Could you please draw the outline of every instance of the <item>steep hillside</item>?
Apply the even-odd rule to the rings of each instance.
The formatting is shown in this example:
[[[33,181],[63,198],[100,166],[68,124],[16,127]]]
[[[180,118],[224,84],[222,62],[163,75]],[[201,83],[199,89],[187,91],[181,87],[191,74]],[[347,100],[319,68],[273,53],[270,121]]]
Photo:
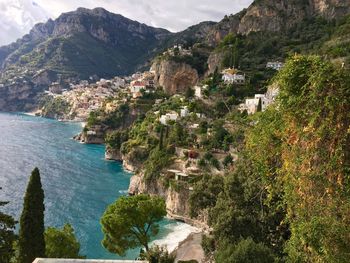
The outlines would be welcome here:
[[[140,64],[144,63],[151,55],[153,51],[165,37],[172,35],[168,31],[150,27],[109,12],[101,8],[91,10],[80,8],[76,11],[63,14],[54,21],[50,20],[46,23],[35,26],[30,33],[10,46],[2,47],[0,53],[0,60],[4,77],[10,76],[13,68],[20,67],[28,70],[51,69],[63,74],[85,78],[92,75],[107,76],[131,73]]]
[[[328,21],[335,19],[339,19],[350,13],[350,4],[348,0],[312,0],[308,1],[304,0],[283,0],[279,1],[267,0],[256,0],[246,9],[235,15],[227,16],[215,26],[208,36],[208,41],[212,43],[218,43],[229,33],[238,33],[243,35],[247,35],[252,32],[282,32],[290,29],[304,20],[314,17],[321,17]]]

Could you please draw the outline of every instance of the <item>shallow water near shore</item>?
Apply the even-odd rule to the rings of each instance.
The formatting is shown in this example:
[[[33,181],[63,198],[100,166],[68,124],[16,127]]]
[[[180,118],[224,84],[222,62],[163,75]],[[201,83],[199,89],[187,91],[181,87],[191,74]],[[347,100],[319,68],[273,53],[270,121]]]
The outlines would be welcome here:
[[[46,226],[62,227],[66,222],[73,225],[81,245],[81,252],[89,258],[110,259],[119,257],[109,253],[101,246],[102,234],[99,220],[107,206],[121,196],[126,194],[130,180],[131,174],[124,171],[120,163],[104,160],[104,145],[85,145],[70,139],[81,130],[81,123],[68,123],[20,114],[0,113],[0,186],[4,189],[0,190],[0,200],[11,201],[4,210],[18,219],[22,208],[23,196],[30,174],[34,167],[39,167],[41,174],[43,187],[45,192],[45,222]],[[168,245],[171,250],[194,229],[188,225],[170,220],[164,220],[161,224],[161,230],[157,238],[159,244]],[[137,257],[139,248],[129,252],[126,258],[131,259]]]

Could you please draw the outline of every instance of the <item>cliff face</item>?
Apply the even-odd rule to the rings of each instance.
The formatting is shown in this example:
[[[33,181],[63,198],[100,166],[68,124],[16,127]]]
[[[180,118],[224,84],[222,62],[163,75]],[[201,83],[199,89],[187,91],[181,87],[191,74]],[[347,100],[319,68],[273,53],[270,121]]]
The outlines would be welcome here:
[[[167,94],[172,95],[176,94],[180,92],[184,92],[188,88],[194,86],[199,80],[198,72],[189,65],[183,63],[179,63],[166,59],[158,59],[152,66],[152,68],[155,72],[155,81],[158,86],[162,86]]]
[[[144,182],[142,173],[138,173],[140,174],[134,175],[131,179],[129,189],[129,194],[134,195],[143,193],[147,193],[153,195],[157,195],[163,197],[166,201],[166,207],[169,214],[184,217],[190,218],[189,215],[189,201],[190,191],[186,189],[180,190],[178,192],[174,189],[165,187],[159,180],[153,180],[149,182]]]
[[[237,33],[245,35],[249,34],[251,32],[259,32],[263,31],[280,32],[284,30],[287,30],[303,20],[312,17],[319,16],[329,20],[342,18],[341,17],[350,13],[350,2],[347,0],[281,0],[277,1],[273,0],[256,0],[245,10],[237,14],[226,17],[214,27],[207,37],[210,44],[217,44],[229,33]]]
[[[211,53],[208,59],[208,68],[207,75],[214,73],[214,72],[217,67],[220,73],[222,69],[222,61],[224,60],[225,54],[223,53],[218,52],[215,52]]]

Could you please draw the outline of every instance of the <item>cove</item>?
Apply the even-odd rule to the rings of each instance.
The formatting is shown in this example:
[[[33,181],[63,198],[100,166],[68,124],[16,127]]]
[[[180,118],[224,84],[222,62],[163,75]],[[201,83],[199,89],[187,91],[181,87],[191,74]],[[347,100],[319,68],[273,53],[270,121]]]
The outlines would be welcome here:
[[[11,201],[3,210],[18,219],[22,209],[23,195],[31,172],[35,166],[40,169],[43,187],[45,192],[45,226],[62,227],[66,222],[72,225],[81,244],[81,253],[89,258],[104,259],[121,258],[108,252],[101,246],[102,234],[99,220],[107,206],[121,196],[127,193],[131,174],[124,171],[120,163],[104,160],[104,145],[87,145],[78,143],[71,138],[81,130],[81,125],[77,123],[66,123],[53,120],[19,114],[0,113],[0,187],[4,188],[0,192],[0,200]],[[184,235],[184,239],[192,228],[184,224],[169,220],[164,220],[161,224],[161,231],[157,238],[163,244],[167,244],[171,239],[174,243],[174,236]],[[133,259],[138,256],[139,248],[128,252],[126,259]]]

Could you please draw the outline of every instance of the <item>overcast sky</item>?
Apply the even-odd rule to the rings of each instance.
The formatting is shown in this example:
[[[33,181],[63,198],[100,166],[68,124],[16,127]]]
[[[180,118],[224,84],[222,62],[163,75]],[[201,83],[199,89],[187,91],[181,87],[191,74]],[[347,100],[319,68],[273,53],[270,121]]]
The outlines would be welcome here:
[[[134,20],[145,23],[152,26],[165,28],[174,32],[182,30],[190,26],[203,21],[219,21],[227,14],[236,13],[248,6],[254,0],[0,0],[0,46],[14,41],[18,38],[29,32],[33,25],[39,22],[44,22],[49,18],[56,18],[63,12],[75,10],[79,7],[93,8],[98,7],[102,7],[114,13],[120,14]]]

